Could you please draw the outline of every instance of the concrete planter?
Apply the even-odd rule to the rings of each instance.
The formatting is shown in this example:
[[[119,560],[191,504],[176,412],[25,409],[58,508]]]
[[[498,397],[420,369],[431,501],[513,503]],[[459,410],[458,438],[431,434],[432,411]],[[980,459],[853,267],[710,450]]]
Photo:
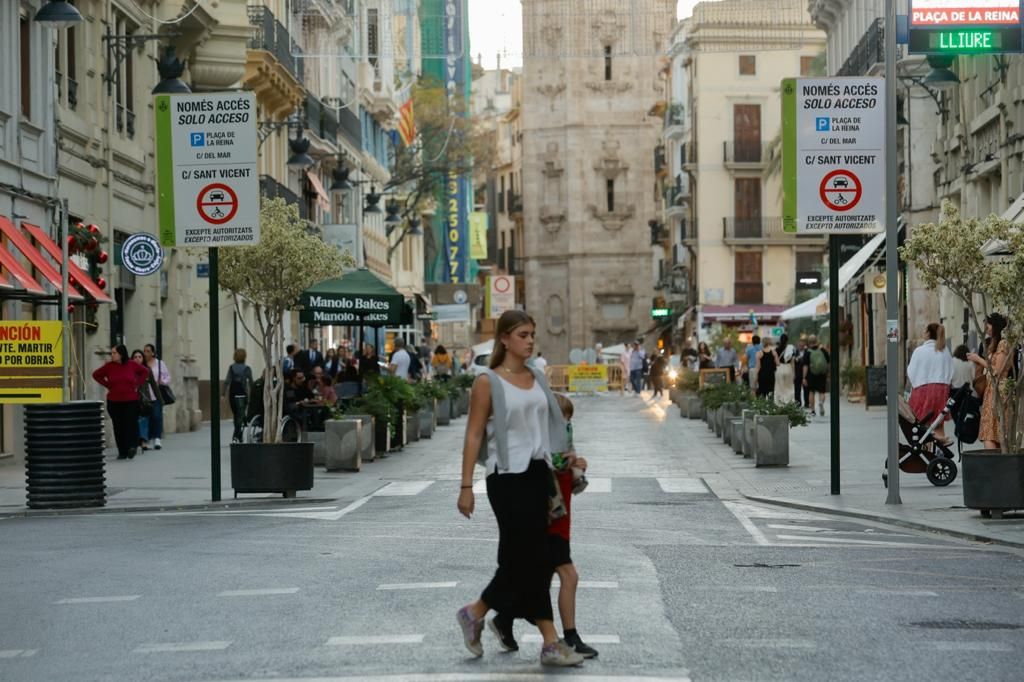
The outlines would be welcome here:
[[[377,421],[375,418],[374,433],[374,446],[377,456],[382,457],[386,457],[388,452],[392,447],[392,442],[389,425],[387,421],[382,419]]]
[[[743,421],[742,417],[734,417],[729,420],[731,434],[730,443],[734,452],[737,454],[743,454]]]
[[[671,403],[679,405],[681,396],[681,391],[673,387],[669,389],[669,395]]]
[[[361,445],[360,440],[363,424],[361,420],[345,418],[325,422],[324,442],[325,458],[325,466],[328,471],[344,470],[349,471],[359,471],[361,467]]]
[[[713,428],[715,435],[721,437],[725,413],[724,406],[718,408],[714,411],[713,424]]]
[[[730,428],[731,427],[730,420],[738,415],[741,409],[741,405],[737,403],[727,403],[722,405],[721,427],[721,431],[720,435],[725,443],[729,445],[731,437]]]
[[[313,486],[314,476],[313,453],[314,447],[312,443],[303,443],[249,444],[233,443],[230,452],[232,486],[237,497],[237,493],[280,493],[287,498],[295,498],[297,490],[310,490]]]
[[[745,409],[742,411],[743,427],[743,453],[745,458],[750,458],[754,457],[756,446],[754,426],[754,418],[756,414],[753,410]]]
[[[467,390],[463,390],[460,395],[459,400],[459,407],[460,415],[464,415],[468,414],[469,406],[470,395]]]
[[[997,451],[984,450],[963,452],[962,456],[964,505],[969,508],[981,510],[983,516],[990,514],[992,518],[999,519],[1003,517],[1003,512],[1014,509],[1024,509],[1024,453],[1003,454]]]
[[[410,443],[419,441],[420,437],[420,424],[419,411],[415,412],[408,412],[404,414],[405,426],[404,430],[407,442]]]
[[[325,441],[326,439],[325,432],[311,431],[307,431],[302,434],[302,441],[314,444],[313,459],[314,466],[324,466],[326,459]]]
[[[359,434],[359,438],[360,456],[361,462],[369,462],[374,460],[376,456],[375,439],[376,441],[376,421],[374,417],[367,414],[346,414],[343,418],[351,420],[359,420],[362,425]]]
[[[451,418],[451,403],[450,399],[446,398],[437,401],[435,412],[437,423],[440,426],[445,426],[450,424]]]
[[[784,415],[756,415],[753,420],[754,424],[754,452],[755,466],[788,466],[789,460],[789,419]]]
[[[434,430],[434,416],[435,412],[433,406],[430,406],[419,411],[419,434],[420,438],[428,439],[431,438]]]

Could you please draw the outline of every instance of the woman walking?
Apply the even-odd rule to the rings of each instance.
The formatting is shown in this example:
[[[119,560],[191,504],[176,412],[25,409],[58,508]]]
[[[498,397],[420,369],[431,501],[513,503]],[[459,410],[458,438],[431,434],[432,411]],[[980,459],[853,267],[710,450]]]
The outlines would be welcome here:
[[[954,370],[953,359],[946,347],[944,326],[937,323],[930,323],[925,330],[925,341],[913,352],[907,371],[907,377],[913,389],[909,399],[910,406],[919,420],[931,421],[943,411],[950,394],[950,384],[953,378]],[[949,446],[952,440],[945,437],[944,424],[940,424],[933,433],[938,440]]]
[[[443,345],[438,345],[435,350],[431,362],[432,367],[435,378],[442,381],[449,381],[453,373],[452,359]]]
[[[333,379],[337,376],[343,365],[343,362],[339,354],[338,350],[329,347],[326,351],[323,368],[324,374]]]
[[[776,355],[778,359],[778,365],[775,375],[775,385],[783,387],[781,392],[777,390],[775,394],[776,401],[780,403],[785,402],[783,395],[788,389],[793,382],[794,376],[793,364],[794,352],[794,347],[788,343],[788,335],[784,334],[780,338],[779,344],[776,350]]]
[[[541,664],[555,666],[574,666],[584,659],[558,639],[553,620],[550,586],[554,569],[548,554],[549,495],[553,486],[551,452],[568,452],[567,424],[542,372],[526,365],[534,350],[535,322],[524,311],[503,312],[497,323],[495,348],[489,366],[474,382],[462,460],[462,482],[457,505],[460,513],[469,519],[474,511],[473,474],[475,464],[480,463],[486,471],[487,496],[499,526],[498,569],[480,597],[457,612],[457,620],[467,648],[476,658],[484,654],[480,638],[488,611],[494,609],[507,618],[525,618],[536,624],[542,636]]]
[[[139,432],[138,445],[142,451],[148,450],[148,435],[149,413],[149,409],[143,409],[143,405],[140,398],[140,414],[138,418],[138,428]],[[156,399],[155,395],[156,389],[152,378],[147,372],[147,377],[146,384],[140,390],[140,395],[144,394],[148,397],[149,407],[151,409],[152,404]],[[134,349],[131,354],[131,360],[145,369],[145,359],[143,351],[139,349]]]
[[[698,369],[711,369],[715,366],[712,354],[706,342],[702,341],[698,344],[697,354],[698,356]]]
[[[755,356],[756,388],[756,396],[760,397],[769,398],[774,395],[776,382],[776,371],[779,365],[779,360],[771,339],[765,338],[762,343],[762,347]]]
[[[165,363],[156,356],[156,350],[154,344],[145,344],[143,351],[146,361],[146,365],[157,385],[156,394],[156,399],[152,404],[152,411],[148,421],[148,437],[153,440],[153,446],[157,451],[162,448],[163,423],[162,410],[164,403],[169,401],[164,395],[170,394],[171,377]]]
[[[228,368],[222,390],[222,396],[227,397],[233,416],[234,429],[233,430],[232,443],[241,443],[243,426],[248,406],[248,399],[253,383],[253,375],[250,367],[246,364],[247,354],[245,349],[240,348],[235,351],[233,358],[233,364]]]
[[[1007,319],[999,313],[991,313],[986,319],[986,334],[989,340],[986,349],[987,359],[974,353],[968,354],[967,358],[977,366],[985,371],[986,383],[981,414],[979,439],[983,441],[985,449],[996,450],[1000,449],[1002,439],[1000,433],[996,410],[996,389],[993,377],[1000,377],[1000,385],[1004,384],[1012,366],[1008,344],[1001,336],[1007,325]]]
[[[93,379],[107,389],[107,409],[111,419],[118,452],[118,459],[132,459],[136,454],[139,438],[138,422],[140,409],[139,391],[146,383],[149,373],[144,366],[130,361],[128,352],[124,345],[117,345],[111,349],[111,360],[93,372]]]

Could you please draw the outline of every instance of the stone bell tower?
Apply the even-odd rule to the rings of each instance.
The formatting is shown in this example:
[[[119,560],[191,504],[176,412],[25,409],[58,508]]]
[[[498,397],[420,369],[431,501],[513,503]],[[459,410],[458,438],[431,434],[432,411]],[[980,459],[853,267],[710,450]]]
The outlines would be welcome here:
[[[675,22],[676,0],[523,0],[523,196],[527,311],[537,320],[537,347],[553,363],[567,362],[570,349],[592,347],[597,341],[607,346],[635,338],[651,327],[650,310],[655,276],[648,220],[656,217],[654,156],[662,124],[656,113],[665,88],[661,73],[668,38]]]

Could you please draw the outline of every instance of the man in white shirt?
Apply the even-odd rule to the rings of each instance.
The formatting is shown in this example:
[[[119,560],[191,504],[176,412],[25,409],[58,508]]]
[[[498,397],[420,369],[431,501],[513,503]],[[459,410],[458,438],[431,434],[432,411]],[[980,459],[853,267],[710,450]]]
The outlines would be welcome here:
[[[537,352],[536,357],[533,361],[533,365],[538,369],[543,372],[544,372],[548,364],[547,360],[542,357],[542,352]]]
[[[391,356],[389,366],[389,370],[393,376],[399,377],[407,381],[409,378],[409,370],[411,362],[411,358],[408,352],[405,348],[405,341],[401,338],[397,338],[394,343],[394,350]]]

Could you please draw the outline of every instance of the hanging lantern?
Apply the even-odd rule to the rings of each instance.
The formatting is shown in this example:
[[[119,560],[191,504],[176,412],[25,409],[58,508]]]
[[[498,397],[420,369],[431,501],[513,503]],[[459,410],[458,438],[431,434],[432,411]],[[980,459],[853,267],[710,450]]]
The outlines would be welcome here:
[[[73,252],[77,251],[78,247],[78,242],[76,236],[67,236],[67,243],[69,252]]]
[[[97,286],[102,290],[106,290],[107,283],[105,279],[101,277],[99,277],[96,281]]]
[[[99,243],[97,239],[93,238],[86,242],[85,247],[85,251],[91,252],[95,250],[99,247]]]
[[[108,259],[108,253],[105,251],[101,251],[97,257],[98,264],[105,264]]]
[[[67,308],[67,312],[70,314],[74,314],[75,307],[73,304],[69,304]]]
[[[89,233],[95,235],[99,233],[100,229],[96,224],[89,224],[87,227]]]

